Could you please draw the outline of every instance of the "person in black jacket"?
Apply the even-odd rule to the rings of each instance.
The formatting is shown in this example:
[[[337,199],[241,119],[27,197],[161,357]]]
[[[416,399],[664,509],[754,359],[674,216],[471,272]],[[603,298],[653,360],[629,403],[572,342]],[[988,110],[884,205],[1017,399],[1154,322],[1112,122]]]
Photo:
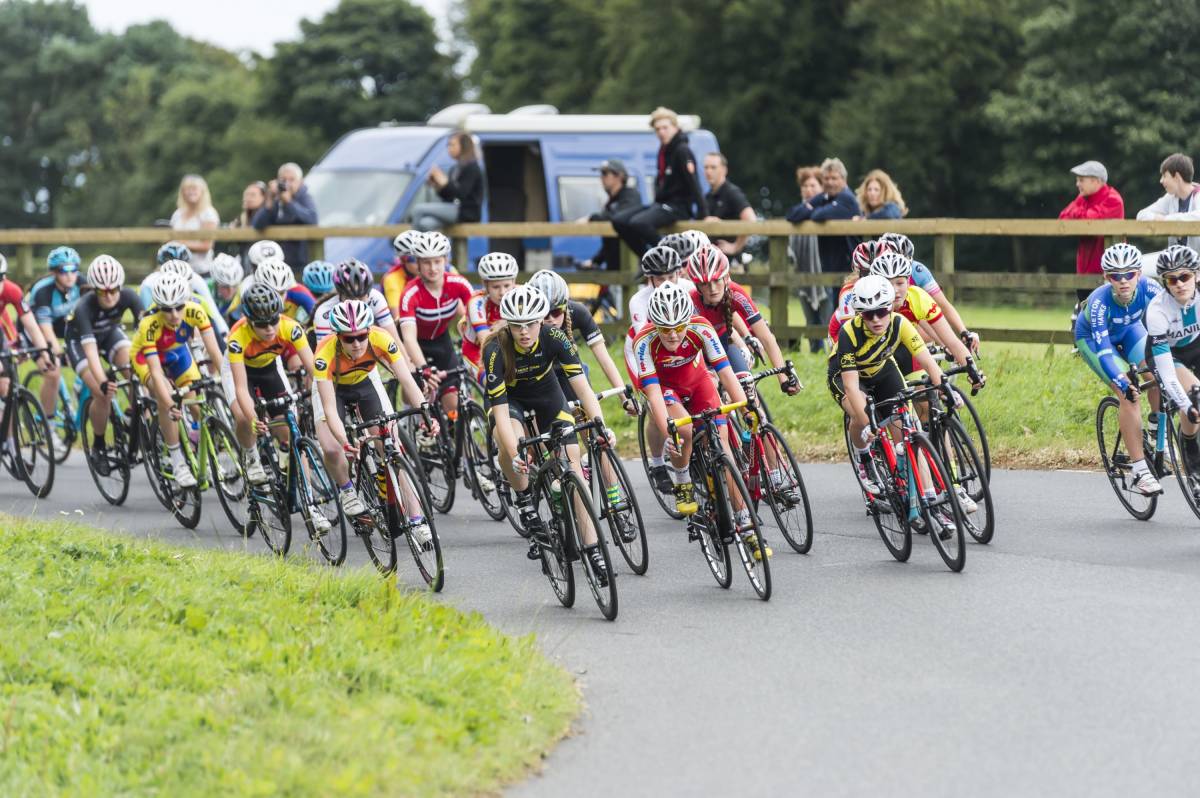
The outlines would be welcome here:
[[[411,222],[416,229],[426,231],[440,229],[443,225],[459,222],[478,222],[481,218],[481,208],[484,196],[484,181],[471,136],[463,131],[452,134],[447,143],[447,152],[456,162],[447,175],[435,165],[430,171],[428,180],[444,202],[419,203],[413,206],[410,216]]]
[[[318,225],[318,212],[314,201],[303,182],[303,171],[298,164],[290,162],[280,166],[277,171],[277,179],[268,182],[266,202],[252,216],[251,224],[257,230],[262,230],[269,226],[286,225]],[[308,261],[308,241],[281,241],[282,254],[286,263],[298,272]]]
[[[608,198],[602,210],[587,217],[580,221],[610,221],[620,213],[642,207],[641,198],[636,188],[629,186],[627,170],[622,161],[610,159],[605,161],[598,167],[603,187]],[[590,259],[580,264],[581,268],[615,270],[619,268],[619,241],[614,238],[604,238],[598,252]]]
[[[658,154],[654,204],[619,213],[612,221],[615,231],[640,256],[659,242],[660,236],[658,228],[683,219],[702,219],[707,215],[705,200],[699,184],[695,157],[688,144],[688,138],[679,128],[678,116],[670,109],[660,107],[651,114],[650,123],[661,143]]]

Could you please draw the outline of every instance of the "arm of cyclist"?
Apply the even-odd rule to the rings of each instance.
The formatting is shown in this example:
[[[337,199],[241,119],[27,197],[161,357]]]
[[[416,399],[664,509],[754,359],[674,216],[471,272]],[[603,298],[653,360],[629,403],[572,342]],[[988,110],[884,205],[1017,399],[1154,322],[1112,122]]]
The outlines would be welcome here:
[[[349,445],[349,440],[342,420],[338,413],[335,387],[331,380],[318,378],[316,382],[318,398],[321,403],[325,421],[331,435],[342,449],[347,449]]]
[[[52,354],[56,359],[62,356],[63,350],[62,346],[50,323],[38,321],[38,323],[44,338],[50,347]]]
[[[967,328],[956,308],[943,293],[938,296],[938,303],[944,315],[957,335],[961,336],[965,333],[969,341],[968,345],[971,352],[977,354],[980,341],[979,336]]]
[[[1185,411],[1190,420],[1195,421],[1200,420],[1200,416],[1192,406],[1187,394],[1180,381],[1176,371],[1175,362],[1165,336],[1151,335],[1149,341],[1151,348],[1153,369],[1160,385],[1175,406]]]
[[[250,394],[246,369],[243,362],[231,359],[230,368],[234,385],[234,408],[242,418],[254,420],[255,431],[260,435],[266,434],[268,430],[268,425],[256,416],[254,402]]]
[[[779,368],[784,366],[785,362],[782,352],[774,335],[766,321],[760,318],[750,326],[750,331],[762,345],[766,352],[767,358],[773,368]],[[778,375],[781,390],[790,395],[795,395],[799,389],[799,385],[792,381],[787,373]]]
[[[100,358],[98,347],[94,338],[80,342],[87,364],[88,371],[94,378],[97,384],[105,387],[106,393],[110,396],[115,395],[116,386],[108,380]]]
[[[20,321],[26,333],[34,346],[39,349],[47,349],[48,343],[32,311],[26,309],[20,315]],[[37,362],[40,370],[44,372],[52,368],[54,360],[50,352],[44,351],[37,356]]]
[[[399,329],[404,351],[416,369],[423,368],[427,363],[419,345],[415,320],[410,321],[402,317]]]
[[[1091,300],[1084,310],[1091,330],[1091,342],[1102,370],[1112,386],[1121,393],[1130,396],[1136,395],[1136,390],[1118,363],[1109,330],[1109,319],[1107,306],[1103,300]]]
[[[221,376],[221,371],[223,362],[223,358],[219,347],[214,329],[211,326],[201,331],[201,339],[209,359],[208,367],[211,376],[219,380]]]

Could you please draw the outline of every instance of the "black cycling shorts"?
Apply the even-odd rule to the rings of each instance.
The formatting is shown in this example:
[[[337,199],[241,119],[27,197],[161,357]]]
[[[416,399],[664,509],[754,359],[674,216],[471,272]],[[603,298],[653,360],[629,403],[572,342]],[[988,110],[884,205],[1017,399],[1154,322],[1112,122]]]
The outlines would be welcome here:
[[[904,374],[894,360],[889,360],[880,370],[870,377],[859,374],[859,388],[877,403],[895,398],[907,388]],[[835,401],[840,405],[845,396],[841,371],[829,372],[827,379],[827,385]]]
[[[114,326],[96,335],[94,339],[100,356],[112,366],[116,354],[120,349],[129,347],[131,343],[121,328]],[[68,358],[68,362],[77,373],[81,372],[82,368],[86,366],[86,357],[80,339],[76,338],[66,340],[66,351]]]
[[[347,421],[347,408],[353,406],[357,408],[361,421],[367,421],[392,411],[392,407],[379,381],[368,378],[353,384],[335,384],[335,395],[338,415],[343,421]]]
[[[511,391],[507,393],[508,416],[513,419],[524,422],[526,412],[533,412],[538,434],[547,432],[554,426],[574,426],[575,420],[567,407],[567,402],[557,385],[551,384],[536,395],[528,396],[515,396]],[[575,433],[562,437],[565,443],[575,443],[577,439]]]
[[[286,394],[290,391],[290,386],[281,370],[280,360],[276,359],[270,365],[258,368],[246,366],[247,385],[251,398],[259,398],[267,400],[277,398]],[[272,416],[280,416],[286,412],[286,408],[278,408],[270,412]]]
[[[458,367],[461,363],[453,341],[449,333],[445,333],[437,338],[431,339],[418,339],[419,347],[426,359],[428,365],[448,372]],[[439,387],[439,395],[451,390],[457,390],[460,378],[458,374],[447,375]]]

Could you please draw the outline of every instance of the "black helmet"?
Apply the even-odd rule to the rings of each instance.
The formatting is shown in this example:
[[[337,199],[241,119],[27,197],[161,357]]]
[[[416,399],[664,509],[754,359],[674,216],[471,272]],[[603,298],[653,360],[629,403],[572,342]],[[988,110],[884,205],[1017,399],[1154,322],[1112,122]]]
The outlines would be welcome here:
[[[157,262],[160,266],[166,262],[172,260],[179,260],[190,263],[192,254],[189,248],[181,242],[175,241],[170,241],[160,247],[156,255]]]
[[[1158,273],[1162,273],[1180,270],[1200,271],[1200,255],[1190,247],[1178,244],[1169,246],[1159,254],[1156,264]]]
[[[682,268],[682,259],[679,253],[671,247],[660,244],[647,250],[640,260],[641,271],[644,276],[673,274]]]
[[[284,308],[283,301],[278,292],[269,286],[261,283],[256,282],[248,287],[242,294],[242,306],[249,321],[267,324],[271,324],[277,322]]]
[[[354,259],[349,259],[338,264],[334,272],[334,285],[339,296],[343,299],[360,299],[366,297],[372,284],[372,275],[368,266],[360,260]]]

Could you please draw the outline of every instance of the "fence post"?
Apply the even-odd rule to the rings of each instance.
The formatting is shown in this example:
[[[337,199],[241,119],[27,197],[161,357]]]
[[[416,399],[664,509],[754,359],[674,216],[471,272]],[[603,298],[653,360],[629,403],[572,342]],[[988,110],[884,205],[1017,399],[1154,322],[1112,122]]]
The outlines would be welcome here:
[[[935,274],[947,297],[952,302],[955,298],[954,282],[955,268],[955,236],[942,234],[935,237],[934,264]],[[944,277],[945,282],[941,282]]]
[[[309,261],[324,260],[325,239],[314,239],[309,241]]]
[[[456,236],[452,240],[452,251],[453,263],[462,272],[468,271],[468,239]]]
[[[24,282],[31,281],[34,275],[33,256],[33,244],[21,244],[17,246],[17,261],[19,277],[19,281]]]
[[[789,303],[790,299],[787,281],[788,260],[787,255],[788,236],[771,236],[768,240],[768,259],[770,279],[769,284],[769,303],[771,324],[777,338],[783,339],[790,335]],[[781,345],[790,348],[794,342],[789,339]]]

